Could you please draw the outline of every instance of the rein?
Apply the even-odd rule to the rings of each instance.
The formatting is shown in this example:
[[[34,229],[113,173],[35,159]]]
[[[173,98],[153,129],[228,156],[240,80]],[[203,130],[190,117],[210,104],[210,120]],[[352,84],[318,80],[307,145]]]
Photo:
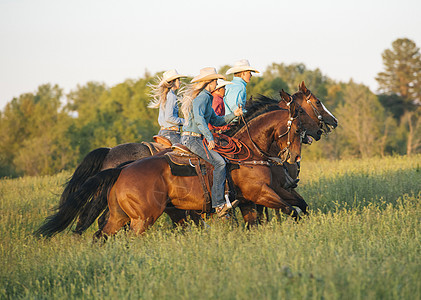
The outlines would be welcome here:
[[[248,125],[243,115],[240,116],[245,125],[246,131],[249,138],[253,146],[257,151],[261,157],[266,160],[260,161],[245,161],[251,156],[250,149],[243,142],[235,138],[220,134],[219,135],[213,134],[217,137],[221,137],[227,141],[228,141],[228,145],[226,146],[215,144],[215,148],[213,150],[215,151],[225,158],[231,161],[236,162],[242,165],[262,165],[269,166],[273,163],[279,165],[278,161],[273,159],[270,154],[267,153],[261,149],[259,147],[253,140],[250,133]],[[281,157],[281,160],[284,161],[289,157],[290,153],[289,148],[291,144],[290,139],[290,135],[292,123],[298,116],[294,118],[291,116],[291,112],[289,109],[289,118],[287,124],[287,128],[286,132],[278,136],[278,138],[282,138],[283,136],[288,135],[287,146],[278,153],[278,157]],[[233,155],[240,153],[243,146],[247,151],[247,156],[244,158],[238,159],[234,159],[228,156]],[[206,151],[208,143],[205,138],[203,140],[203,144]],[[290,104],[288,102],[288,107]]]
[[[218,153],[225,158],[231,161],[236,161],[238,162],[246,160],[250,157],[250,149],[241,141],[235,138],[222,134],[218,134],[214,133],[213,135],[219,139],[223,139],[229,143],[225,146],[218,144],[215,143],[215,148],[211,149]],[[237,158],[239,159],[230,158],[229,156],[238,154],[242,151],[243,147],[245,150],[246,148],[247,154],[245,158]],[[208,142],[206,139],[202,139],[205,150],[207,150]]]
[[[269,159],[270,155],[265,152],[258,147],[257,145],[253,140],[250,134],[248,124],[245,119],[243,114],[242,116],[241,114],[241,119],[242,119],[245,125],[246,129],[246,131],[250,140],[252,144],[262,158],[263,157]]]

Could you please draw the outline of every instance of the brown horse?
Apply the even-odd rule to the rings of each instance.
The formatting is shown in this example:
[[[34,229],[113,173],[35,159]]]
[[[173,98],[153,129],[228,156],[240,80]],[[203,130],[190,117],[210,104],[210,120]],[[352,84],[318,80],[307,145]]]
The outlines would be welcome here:
[[[130,221],[130,228],[137,233],[142,233],[157,220],[164,211],[169,200],[177,209],[188,210],[201,210],[204,202],[203,191],[197,177],[189,177],[173,176],[167,161],[164,157],[154,156],[134,163],[121,170],[118,178],[110,190],[108,197],[108,204],[110,211],[110,216],[107,223],[101,232],[97,232],[96,236],[101,236],[103,232],[107,235],[113,235],[124,225]],[[279,124],[279,120],[285,119],[285,114],[291,112],[282,110],[277,110],[266,113],[255,118],[249,124],[250,137],[251,135],[256,148],[247,137],[248,133],[244,127],[238,131],[234,136],[245,143],[252,150],[251,161],[261,160],[260,155],[255,148],[267,151],[275,139],[281,149],[288,149],[287,161],[291,163],[299,160],[301,148],[300,129],[300,120],[292,114],[293,119],[290,127],[286,124]],[[296,218],[299,217],[295,209],[277,195],[270,187],[271,178],[270,169],[266,165],[249,167],[240,165],[239,169],[233,170],[231,174],[235,187],[238,196],[264,206],[272,208],[280,208],[283,212]],[[291,131],[291,135],[285,135],[287,131]]]
[[[257,115],[272,106],[273,109],[278,109],[278,107],[294,111],[301,122],[302,133],[307,133],[301,137],[307,139],[307,134],[318,140],[319,140],[322,133],[319,129],[317,123],[310,118],[307,114],[292,98],[280,102],[263,96],[259,96],[256,101],[251,101],[247,107],[249,113],[247,118],[253,118],[253,115]],[[272,174],[272,180],[271,185],[277,193],[291,205],[299,207],[306,214],[308,206],[302,197],[294,191],[290,192],[283,188],[285,181],[285,172],[283,168],[279,166],[279,163],[274,161],[267,156],[265,158],[271,160],[270,166]],[[89,215],[83,218],[77,227],[81,233],[88,228],[106,207],[105,201],[101,206],[94,203],[98,203],[96,198],[91,204],[97,208],[90,211]],[[250,202],[238,195],[236,196],[242,201],[240,208],[244,219],[248,226],[257,224],[254,211],[254,203]],[[170,217],[172,221],[182,225],[186,219],[186,211],[177,209],[172,206],[166,208],[165,211]],[[99,228],[103,228],[106,220],[107,209],[100,219]],[[197,213],[192,212],[187,214],[197,223],[199,221]],[[288,116],[286,120],[279,120],[286,123],[291,120],[291,116]],[[269,154],[269,156],[275,156],[281,152],[277,149],[276,153]]]
[[[94,176],[99,172],[106,169],[114,168],[123,163],[140,159],[156,154],[162,148],[155,144],[150,147],[143,143],[129,143],[122,144],[112,148],[99,148],[92,151],[86,156],[77,168],[67,183],[60,199],[60,205],[66,202],[72,194],[76,192],[90,177]],[[96,205],[96,209],[100,209],[94,202],[96,201],[91,201],[86,203],[79,215],[79,219],[76,226],[75,232],[81,234],[86,229],[87,219],[93,217],[91,213],[91,206]],[[300,111],[300,118],[303,123],[303,128],[307,130],[307,135],[311,136],[316,140],[320,139],[321,132],[314,130],[314,124],[309,124],[308,117],[303,115]],[[188,212],[180,211],[173,207],[169,207],[165,210],[174,223],[183,223]],[[107,215],[107,211],[105,211],[100,218],[100,223],[105,222]],[[271,104],[287,108],[283,100],[277,105],[275,101]],[[300,208],[305,211],[306,204],[302,204]],[[283,174],[278,174],[278,177],[283,178]],[[196,214],[191,214],[191,217],[196,217]],[[241,210],[245,213],[245,208]],[[286,99],[288,102],[292,99]],[[100,212],[95,212],[95,214]]]
[[[280,93],[281,97],[284,101],[279,103],[280,107],[285,107],[284,104],[293,101],[298,103],[301,108],[305,110],[308,115],[316,122],[321,130],[326,134],[327,134],[333,129],[337,127],[338,123],[337,119],[331,114],[323,104],[305,85],[304,80],[299,86],[298,91],[291,96],[283,90]],[[284,166],[275,166],[271,167],[273,178],[274,179],[271,186],[281,197],[286,197],[285,194],[289,197],[294,196],[295,200],[290,202],[291,205],[299,207],[305,215],[307,212],[307,204],[301,196],[296,192],[294,188],[285,188],[285,174],[284,167],[286,167],[290,176],[294,179],[298,178],[299,170],[299,163],[290,164],[284,161]],[[263,218],[263,206],[257,206],[251,203],[243,203],[240,207],[244,218],[247,222],[247,223],[252,225],[260,223]],[[276,152],[281,151],[274,144],[270,152]],[[280,217],[279,210],[275,210],[277,216]],[[306,143],[311,144],[311,141]]]
[[[130,220],[131,228],[138,232],[143,232],[148,226],[152,225],[165,209],[169,201],[177,208],[185,210],[201,210],[203,205],[203,191],[196,177],[178,177],[172,175],[165,157],[155,156],[135,162],[122,169],[112,169],[101,172],[90,181],[99,181],[92,190],[96,191],[99,186],[112,186],[108,196],[108,205],[110,209],[110,217],[104,229],[105,234],[112,234]],[[301,147],[301,123],[295,108],[289,110],[273,109],[273,104],[269,110],[255,117],[249,123],[249,127],[239,123],[232,133],[235,137],[243,141],[251,151],[250,161],[261,161],[260,151],[267,152],[271,144],[276,141],[280,149],[285,149],[285,158],[291,163],[299,160]],[[264,163],[248,167],[245,162],[239,168],[231,173],[237,194],[258,204],[273,208],[279,208],[285,213],[298,219],[297,211],[286,201],[295,199],[282,199],[270,188],[271,176],[270,168]],[[86,202],[83,197],[93,191],[86,191],[89,187],[82,186],[81,190],[70,196],[70,200],[64,203],[56,214],[48,218],[46,223],[35,233],[50,236],[64,229],[73,222]],[[251,109],[250,114],[256,112]]]

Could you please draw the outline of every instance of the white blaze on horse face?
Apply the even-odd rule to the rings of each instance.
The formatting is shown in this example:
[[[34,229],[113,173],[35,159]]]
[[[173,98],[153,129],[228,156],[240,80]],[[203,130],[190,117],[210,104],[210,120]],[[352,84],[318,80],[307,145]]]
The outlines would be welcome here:
[[[333,118],[336,120],[338,120],[332,115],[334,114],[330,113],[330,111],[326,108],[322,102],[320,102],[322,106],[325,111],[326,112]]]

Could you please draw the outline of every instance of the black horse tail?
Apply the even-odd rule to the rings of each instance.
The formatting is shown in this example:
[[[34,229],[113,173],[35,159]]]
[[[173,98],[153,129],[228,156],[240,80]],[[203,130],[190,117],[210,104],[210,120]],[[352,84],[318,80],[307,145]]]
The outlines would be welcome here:
[[[108,203],[107,199],[108,193],[108,188],[103,188],[97,191],[96,195],[94,195],[90,201],[86,203],[86,204],[80,212],[79,218],[75,228],[74,233],[81,235],[85,231],[93,224],[98,217],[102,214],[102,215],[98,222],[99,227],[102,228],[105,224],[108,219]],[[128,161],[121,164],[116,167],[118,169],[123,168],[134,161]]]
[[[114,168],[105,170],[90,178],[82,185],[80,189],[73,193],[68,197],[67,201],[60,205],[57,212],[55,214],[48,217],[43,225],[33,233],[37,236],[51,237],[56,234],[66,229],[70,225],[72,224],[88,201],[94,197],[99,192],[103,193],[105,189],[107,191],[115,183],[121,172],[122,168]]]
[[[86,155],[82,162],[78,166],[73,174],[70,178],[65,184],[65,188],[60,198],[59,206],[63,205],[68,199],[69,199],[70,195],[77,191],[82,185],[85,182],[91,177],[95,175],[100,172],[103,166],[103,163],[111,148],[97,148]]]
[[[107,198],[109,188],[103,187],[86,205],[81,212],[74,233],[81,235],[85,231],[92,225],[95,221],[104,211],[108,209],[108,203]],[[99,227],[102,227],[106,224],[101,224],[107,221],[108,217],[105,213],[102,217],[102,222],[99,221]]]

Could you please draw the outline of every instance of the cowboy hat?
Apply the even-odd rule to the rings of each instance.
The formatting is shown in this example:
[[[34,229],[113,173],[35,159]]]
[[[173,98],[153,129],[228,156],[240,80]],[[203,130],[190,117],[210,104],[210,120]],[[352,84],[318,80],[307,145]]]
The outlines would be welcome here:
[[[193,78],[191,82],[192,83],[203,81],[208,81],[216,79],[226,79],[225,76],[222,75],[217,73],[215,68],[211,67],[207,67],[200,70],[200,74]]]
[[[217,85],[215,89],[215,91],[219,89],[220,88],[224,87],[225,85],[232,84],[232,82],[223,80],[224,79],[218,79],[217,81]]]
[[[237,61],[232,68],[228,69],[226,73],[227,75],[232,74],[233,74],[244,71],[249,71],[258,73],[260,72],[256,69],[250,66],[249,61],[245,59],[244,59]]]
[[[188,77],[187,76],[178,74],[178,72],[174,69],[170,70],[169,70],[163,73],[163,77],[161,82],[165,82],[163,81],[169,82],[178,78],[184,77]]]

